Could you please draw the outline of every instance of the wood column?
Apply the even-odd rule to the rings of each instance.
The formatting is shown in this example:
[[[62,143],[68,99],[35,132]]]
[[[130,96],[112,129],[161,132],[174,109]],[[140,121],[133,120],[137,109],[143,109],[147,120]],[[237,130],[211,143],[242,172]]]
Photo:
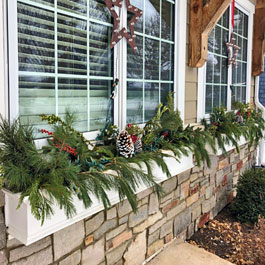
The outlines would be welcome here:
[[[207,60],[208,46],[208,37],[211,32],[217,23],[229,6],[232,0],[191,0],[190,7],[190,29],[189,52],[189,66],[194,67],[202,67]]]
[[[257,0],[256,11],[255,10],[254,20],[254,24],[253,45],[253,55],[252,74],[255,76],[259,76],[264,70],[264,66],[265,46],[265,0]]]

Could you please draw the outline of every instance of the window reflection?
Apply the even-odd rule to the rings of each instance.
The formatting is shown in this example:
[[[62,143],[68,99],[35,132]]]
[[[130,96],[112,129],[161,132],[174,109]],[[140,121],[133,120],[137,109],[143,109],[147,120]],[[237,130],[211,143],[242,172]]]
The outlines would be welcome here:
[[[144,12],[145,18],[145,33],[148,35],[159,37],[160,29],[160,0],[146,0],[145,3],[145,14]]]

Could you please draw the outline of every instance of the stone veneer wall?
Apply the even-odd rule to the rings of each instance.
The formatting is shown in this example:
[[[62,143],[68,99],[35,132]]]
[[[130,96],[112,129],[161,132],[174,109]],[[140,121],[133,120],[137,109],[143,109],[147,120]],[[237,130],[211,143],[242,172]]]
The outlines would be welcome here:
[[[46,265],[50,264],[63,265],[95,265],[99,264],[114,265],[138,265],[162,248],[176,237],[189,238],[210,219],[216,216],[219,211],[232,200],[235,194],[235,188],[239,175],[246,169],[251,167],[255,160],[255,152],[253,147],[248,151],[247,145],[241,147],[239,155],[235,150],[228,153],[228,156],[211,156],[212,167],[202,166],[193,168],[169,179],[162,184],[166,195],[159,200],[150,188],[138,194],[139,210],[137,214],[133,213],[127,201],[117,204],[106,212],[102,211],[90,217],[26,247],[15,239],[11,239],[6,235],[3,214],[3,198],[1,198],[0,233],[0,265]]]

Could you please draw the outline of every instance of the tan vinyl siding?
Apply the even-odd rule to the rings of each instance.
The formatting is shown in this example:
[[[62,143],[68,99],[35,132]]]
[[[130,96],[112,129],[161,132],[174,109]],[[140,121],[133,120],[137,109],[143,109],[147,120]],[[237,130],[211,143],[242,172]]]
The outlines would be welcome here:
[[[186,67],[186,72],[185,93],[185,124],[191,123],[195,123],[197,119],[197,84],[198,74],[197,76],[198,71],[197,68],[192,68],[188,66],[188,62],[189,56],[188,58],[189,42],[189,28],[190,8],[190,1],[188,0],[187,15],[187,40],[186,38],[187,46]]]

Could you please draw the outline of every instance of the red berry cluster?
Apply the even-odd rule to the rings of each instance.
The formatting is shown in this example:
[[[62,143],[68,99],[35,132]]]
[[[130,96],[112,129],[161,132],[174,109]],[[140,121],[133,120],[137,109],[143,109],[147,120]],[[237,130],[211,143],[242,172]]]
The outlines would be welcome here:
[[[63,143],[62,145],[57,143],[53,143],[55,144],[53,145],[59,149],[63,148],[61,149],[66,152],[75,156],[77,156],[77,153],[75,148],[73,148],[70,146]],[[53,140],[54,142],[54,139]]]
[[[49,130],[41,129],[41,133],[46,133],[50,136],[54,135],[52,134],[54,133],[47,131]]]
[[[216,126],[220,126],[220,123],[216,122],[212,122],[212,125]]]
[[[75,156],[77,156],[77,154],[76,149],[71,147],[72,146],[66,145],[64,142],[63,144],[61,139],[59,139],[55,138],[52,132],[51,132],[47,130],[43,129],[42,128],[41,133],[45,133],[49,135],[49,136],[53,136],[53,137],[52,141],[54,142],[53,145],[59,149],[61,149],[66,152]],[[60,143],[55,143],[56,141]]]
[[[131,135],[131,137],[134,144],[138,139],[138,137],[134,135]]]
[[[168,136],[169,132],[167,131],[163,134],[163,138],[166,138]]]
[[[136,142],[138,139],[138,137],[132,134],[130,135],[133,142],[133,143],[137,143]],[[130,128],[132,127],[132,124],[128,123],[127,127],[128,125],[128,128]]]

